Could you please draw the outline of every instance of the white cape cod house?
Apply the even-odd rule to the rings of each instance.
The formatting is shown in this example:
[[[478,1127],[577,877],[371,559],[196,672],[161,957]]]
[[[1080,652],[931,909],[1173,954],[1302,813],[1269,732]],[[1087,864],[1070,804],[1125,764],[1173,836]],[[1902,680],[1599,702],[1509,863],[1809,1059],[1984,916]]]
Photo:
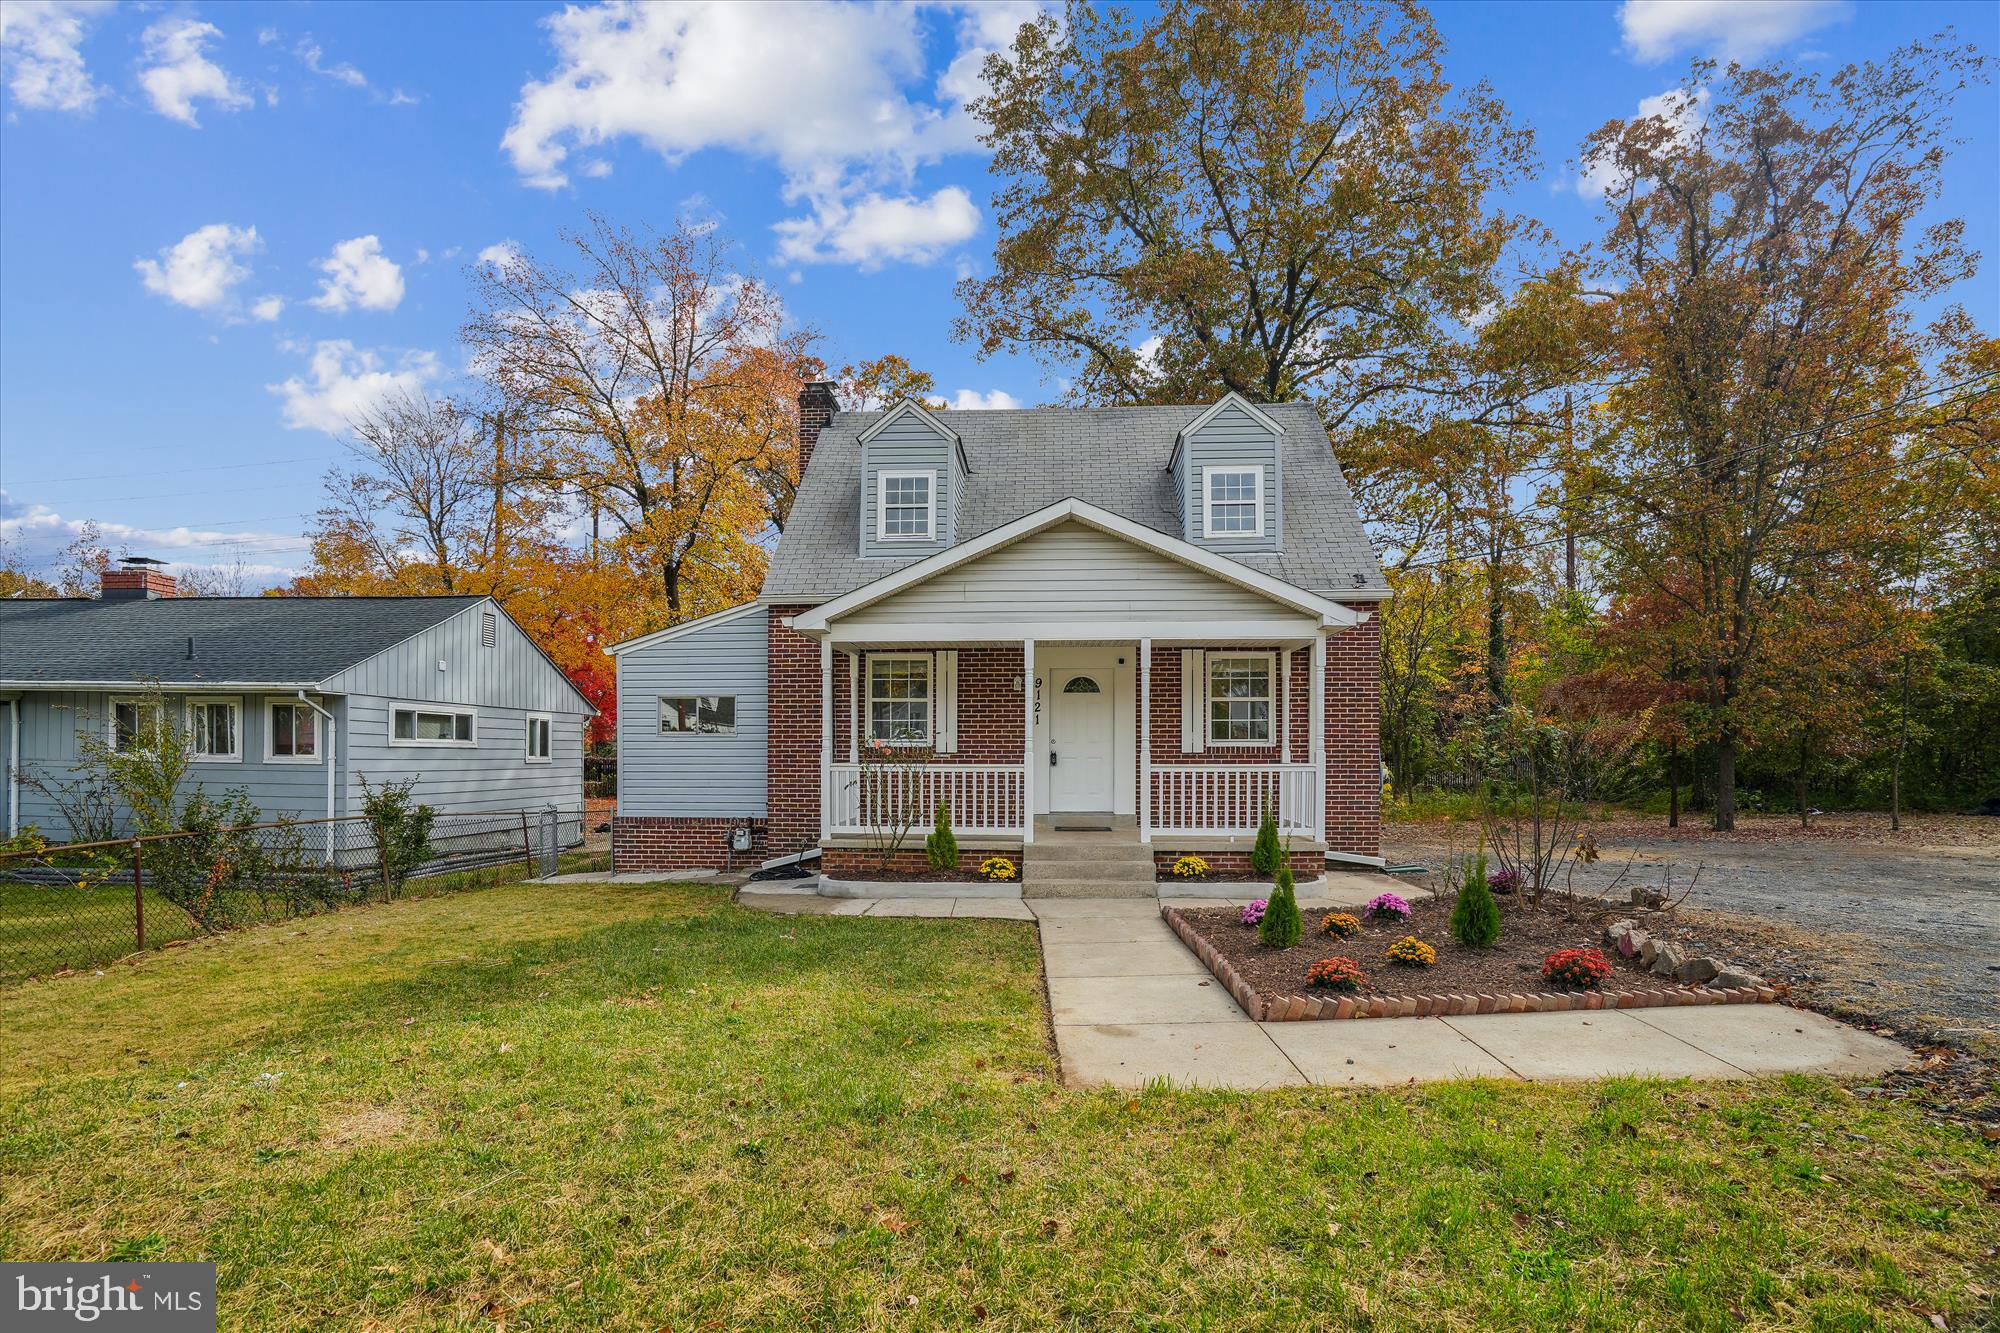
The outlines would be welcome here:
[[[620,871],[814,858],[830,877],[865,876],[874,782],[917,782],[923,809],[947,802],[966,867],[997,851],[1034,863],[1036,838],[1080,820],[1144,847],[1159,864],[1196,850],[1222,874],[1242,869],[1261,815],[1275,813],[1303,879],[1327,860],[1379,865],[1379,605],[1389,593],[1322,425],[1308,404],[1256,406],[1232,394],[1212,406],[941,412],[906,400],[884,412],[837,412],[829,385],[813,384],[801,399],[803,467],[798,495],[757,602],[617,645],[621,783],[613,846]],[[862,760],[870,745],[917,746],[923,766],[890,770]],[[926,816],[896,868],[921,870]]]

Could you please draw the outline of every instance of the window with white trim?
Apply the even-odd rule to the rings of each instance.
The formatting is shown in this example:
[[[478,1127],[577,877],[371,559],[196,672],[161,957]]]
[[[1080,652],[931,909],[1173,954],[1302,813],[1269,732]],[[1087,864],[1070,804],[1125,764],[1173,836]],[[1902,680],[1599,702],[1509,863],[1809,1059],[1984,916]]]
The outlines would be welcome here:
[[[318,735],[319,727],[319,714],[307,704],[294,700],[272,700],[267,704],[266,729],[266,759],[275,762],[317,762],[319,757]]]
[[[1215,745],[1267,746],[1273,743],[1274,659],[1270,653],[1253,655],[1211,656],[1208,661],[1208,744]]]
[[[935,474],[929,470],[913,471],[884,470],[878,474],[878,541],[933,541],[935,532]]]
[[[161,711],[155,703],[142,699],[112,699],[109,738],[113,752],[122,752],[143,743],[161,723]]]
[[[423,706],[399,706],[394,709],[390,744],[400,746],[468,746],[476,744],[476,715],[474,711]]]
[[[932,741],[932,660],[929,654],[911,655],[871,655],[868,659],[868,740],[904,745],[926,745]]]
[[[526,739],[525,760],[530,763],[546,763],[550,761],[552,750],[552,718],[548,715],[529,715],[526,719]]]
[[[188,700],[187,711],[190,749],[194,760],[228,762],[241,760],[241,702],[234,699],[197,699]]]
[[[1205,492],[1204,535],[1211,537],[1234,536],[1261,536],[1263,532],[1263,468],[1237,469],[1207,468],[1204,473]]]
[[[660,732],[670,734],[734,735],[736,730],[734,696],[661,696],[659,700],[660,710]]]

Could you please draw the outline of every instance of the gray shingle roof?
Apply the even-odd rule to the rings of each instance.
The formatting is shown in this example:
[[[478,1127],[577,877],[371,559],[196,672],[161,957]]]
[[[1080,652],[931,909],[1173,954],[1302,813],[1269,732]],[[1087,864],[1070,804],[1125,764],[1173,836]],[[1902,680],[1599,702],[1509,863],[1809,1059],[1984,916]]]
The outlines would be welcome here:
[[[1078,498],[1175,537],[1183,536],[1167,466],[1178,431],[1206,410],[1208,405],[945,412],[941,418],[961,435],[971,470],[959,516],[958,541],[972,538],[1066,498]],[[1307,403],[1259,405],[1287,429],[1283,441],[1283,548],[1280,552],[1236,554],[1229,558],[1309,590],[1327,595],[1380,595],[1387,586],[1317,412]],[[841,412],[823,429],[765,579],[762,600],[772,603],[815,603],[837,597],[913,563],[917,560],[859,557],[860,437],[882,412]]]
[[[210,598],[0,601],[0,680],[11,682],[67,681],[121,684],[154,679],[164,684],[229,683],[269,685],[319,682],[485,599],[475,596],[450,597]],[[187,656],[190,636],[194,642],[194,657]]]

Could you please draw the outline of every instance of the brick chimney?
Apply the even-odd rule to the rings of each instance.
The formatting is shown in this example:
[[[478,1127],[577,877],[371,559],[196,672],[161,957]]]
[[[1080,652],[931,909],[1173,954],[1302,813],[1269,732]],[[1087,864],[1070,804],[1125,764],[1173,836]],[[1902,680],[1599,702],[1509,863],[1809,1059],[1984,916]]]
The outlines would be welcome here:
[[[820,432],[830,421],[839,408],[835,392],[836,384],[832,381],[821,380],[807,383],[798,398],[799,412],[798,477],[803,480]]]
[[[101,576],[100,600],[128,600],[174,598],[177,592],[177,579],[158,570],[162,562],[143,557],[131,557],[126,559],[124,568],[104,570]]]

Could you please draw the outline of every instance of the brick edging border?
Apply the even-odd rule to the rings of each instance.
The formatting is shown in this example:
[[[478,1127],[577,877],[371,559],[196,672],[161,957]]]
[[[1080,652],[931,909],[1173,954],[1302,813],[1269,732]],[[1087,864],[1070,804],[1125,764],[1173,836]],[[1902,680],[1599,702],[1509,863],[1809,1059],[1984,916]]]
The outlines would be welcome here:
[[[1768,985],[1728,989],[1665,987],[1611,994],[1596,991],[1427,995],[1397,997],[1340,995],[1267,997],[1255,989],[1172,905],[1162,905],[1163,921],[1204,965],[1253,1021],[1286,1021],[1475,1015],[1479,1014],[1577,1011],[1777,1002],[1777,992]]]

